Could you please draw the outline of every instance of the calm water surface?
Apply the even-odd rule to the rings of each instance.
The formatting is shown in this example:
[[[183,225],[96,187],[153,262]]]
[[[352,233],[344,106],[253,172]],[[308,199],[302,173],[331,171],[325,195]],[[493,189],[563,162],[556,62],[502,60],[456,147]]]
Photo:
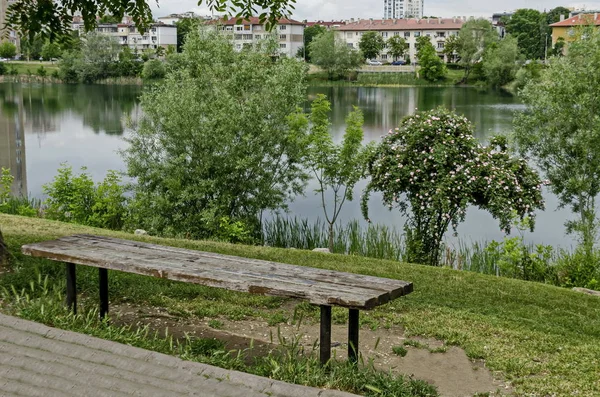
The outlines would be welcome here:
[[[143,88],[137,86],[107,85],[47,85],[0,83],[0,166],[10,167],[18,182],[14,192],[26,192],[35,197],[43,197],[42,185],[52,180],[60,163],[67,162],[77,169],[85,165],[95,180],[101,180],[108,169],[124,170],[124,164],[117,151],[127,146],[123,138],[127,136],[126,119],[138,119],[141,112],[138,99]],[[359,87],[310,87],[307,99],[311,99],[320,93],[326,94],[332,102],[333,139],[340,140],[344,132],[344,118],[357,105],[365,114],[365,139],[379,141],[388,130],[397,126],[402,118],[418,110],[428,110],[442,105],[463,114],[476,125],[476,137],[484,143],[491,134],[511,131],[514,112],[524,108],[517,98],[505,93],[458,87],[365,88]],[[536,232],[524,234],[527,241],[570,247],[574,242],[564,234],[564,222],[570,215],[568,211],[557,211],[555,198],[547,193],[547,210],[538,214]],[[497,223],[489,214],[473,208],[469,210],[466,221],[459,228],[459,237],[465,240],[479,241],[503,238]],[[290,204],[290,215],[315,219],[321,215],[320,201],[313,194],[315,184],[307,186],[306,197],[299,197]],[[396,210],[389,211],[380,204],[380,196],[373,195],[370,202],[371,220],[400,228],[405,221]],[[346,204],[342,213],[342,221],[361,218],[358,198],[365,182],[356,187],[355,201]]]

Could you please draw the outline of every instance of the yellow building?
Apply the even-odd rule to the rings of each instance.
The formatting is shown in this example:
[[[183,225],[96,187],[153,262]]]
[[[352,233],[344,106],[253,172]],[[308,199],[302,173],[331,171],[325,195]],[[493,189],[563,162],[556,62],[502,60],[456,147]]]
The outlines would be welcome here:
[[[554,46],[561,37],[566,43],[572,42],[576,37],[576,32],[578,27],[589,25],[595,25],[596,27],[600,27],[600,16],[597,12],[593,14],[580,14],[550,25],[552,29],[552,46]]]

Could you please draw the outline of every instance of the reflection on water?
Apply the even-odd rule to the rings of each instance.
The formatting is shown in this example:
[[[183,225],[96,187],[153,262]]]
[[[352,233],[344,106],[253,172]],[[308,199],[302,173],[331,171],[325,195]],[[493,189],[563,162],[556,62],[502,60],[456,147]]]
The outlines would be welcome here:
[[[309,92],[309,99],[313,99],[317,94],[322,93],[328,96],[332,103],[332,118],[334,129],[334,133],[339,140],[343,136],[344,118],[352,110],[352,106],[357,106],[363,111],[365,119],[365,136],[367,140],[377,140],[390,129],[398,126],[403,118],[413,113],[417,110],[429,110],[440,106],[444,106],[466,116],[469,120],[475,124],[477,137],[484,141],[493,133],[508,132],[512,127],[512,118],[514,111],[523,107],[514,96],[503,92],[491,91],[462,87],[407,87],[403,88],[385,87],[381,88],[357,87],[310,87]]]
[[[15,193],[29,192],[34,197],[42,197],[42,185],[52,180],[61,162],[67,161],[76,169],[86,165],[93,180],[101,180],[109,169],[124,170],[124,165],[118,151],[127,145],[123,138],[126,133],[125,119],[138,119],[140,111],[138,98],[142,91],[142,87],[115,85],[49,85],[0,83],[0,166],[9,167],[16,178]],[[332,103],[332,128],[335,141],[341,140],[345,127],[345,118],[355,105],[362,109],[365,117],[365,139],[378,141],[389,129],[397,127],[404,116],[414,113],[416,109],[423,110],[444,106],[464,115],[475,124],[475,134],[483,143],[493,134],[511,131],[514,112],[523,108],[518,99],[507,93],[460,87],[413,87],[391,88],[337,87],[310,87],[308,93],[309,101],[320,93],[327,95]],[[556,212],[556,198],[546,193],[548,201],[547,210],[538,216],[538,225],[534,234],[526,234],[527,241],[567,246],[572,242],[564,238],[564,221],[569,215],[568,211]],[[458,228],[461,237],[478,241],[502,238],[497,222],[487,213],[470,208],[466,221]],[[290,215],[315,219],[321,215],[320,200],[313,194],[316,187],[314,183],[307,187],[305,197],[299,197],[290,204]],[[378,195],[373,195],[370,203],[371,218],[376,222],[401,228],[404,221],[397,210],[389,211],[382,206]],[[358,199],[365,184],[363,180],[355,189],[355,200],[346,204],[341,215],[342,222],[352,219],[362,219]]]
[[[10,169],[12,175],[14,179],[11,189],[12,194],[18,196],[26,196],[28,192],[27,187],[26,153],[26,147],[24,133],[24,113],[22,104],[17,96],[0,91],[0,168]]]
[[[26,192],[35,197],[41,197],[43,184],[51,181],[61,163],[68,162],[77,169],[85,165],[94,179],[102,179],[108,169],[123,170],[123,162],[116,151],[124,146],[125,120],[130,117],[136,119],[140,109],[138,99],[143,88],[136,86],[110,85],[54,85],[1,83],[0,88],[0,165],[10,166],[11,171],[20,182],[19,192]],[[20,146],[23,153],[20,157],[17,154]],[[16,166],[16,157],[19,157],[20,167]],[[24,152],[27,146],[27,165]]]

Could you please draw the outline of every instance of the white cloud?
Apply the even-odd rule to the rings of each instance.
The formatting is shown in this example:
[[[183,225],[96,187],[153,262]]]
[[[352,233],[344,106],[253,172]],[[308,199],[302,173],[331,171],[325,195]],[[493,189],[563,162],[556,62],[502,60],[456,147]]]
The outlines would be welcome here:
[[[600,1],[581,3],[568,3],[558,0],[506,0],[500,3],[477,0],[425,0],[424,11],[425,15],[445,17],[460,16],[478,16],[489,17],[496,12],[512,11],[519,8],[534,8],[539,10],[550,9],[559,6],[573,7],[579,9],[584,8],[589,10],[600,9]],[[292,18],[300,20],[334,20],[354,18],[381,18],[383,13],[383,0],[297,0]],[[151,5],[155,18],[173,13],[180,13],[188,11],[194,11],[201,15],[210,15],[211,13],[205,5],[199,7],[196,0],[159,0],[158,8],[155,2],[151,0]]]

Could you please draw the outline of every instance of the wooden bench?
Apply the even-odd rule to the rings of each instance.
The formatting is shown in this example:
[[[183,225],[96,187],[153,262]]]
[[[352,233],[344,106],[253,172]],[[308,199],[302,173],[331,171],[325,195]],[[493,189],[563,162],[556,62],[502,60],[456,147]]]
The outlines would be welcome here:
[[[108,269],[244,292],[303,300],[320,306],[320,360],[324,365],[331,358],[331,307],[336,306],[349,308],[348,347],[348,358],[356,363],[358,355],[359,327],[359,310],[369,310],[413,291],[412,283],[396,280],[244,258],[92,235],[76,235],[21,247],[24,254],[66,263],[67,290],[66,295],[67,305],[76,311],[76,264],[99,268],[100,315],[103,319],[108,312]]]

